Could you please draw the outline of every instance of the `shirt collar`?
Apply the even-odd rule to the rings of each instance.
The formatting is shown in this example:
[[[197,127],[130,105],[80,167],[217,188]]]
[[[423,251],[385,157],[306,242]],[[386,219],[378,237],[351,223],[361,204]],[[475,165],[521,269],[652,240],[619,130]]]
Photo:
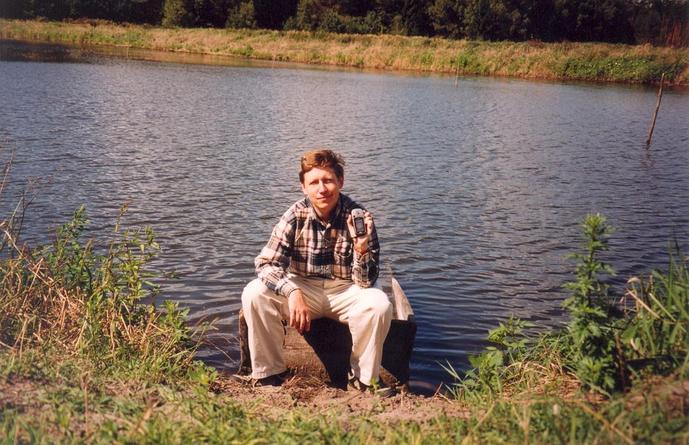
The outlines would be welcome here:
[[[308,205],[310,217],[325,228],[332,225],[334,221],[338,219],[343,212],[344,202],[342,193],[339,194],[338,200],[331,216],[330,221],[324,223],[316,213],[314,208],[307,196],[306,201]]]

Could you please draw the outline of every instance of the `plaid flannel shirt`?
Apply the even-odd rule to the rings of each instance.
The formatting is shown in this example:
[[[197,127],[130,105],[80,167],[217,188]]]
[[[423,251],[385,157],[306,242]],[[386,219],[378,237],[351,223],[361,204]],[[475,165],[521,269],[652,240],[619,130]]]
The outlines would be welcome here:
[[[255,260],[256,271],[259,278],[273,291],[286,297],[294,290],[298,288],[289,278],[289,273],[307,277],[316,277],[351,280],[358,285],[365,288],[373,285],[378,276],[379,247],[375,225],[369,239],[369,250],[361,257],[353,250],[354,244],[347,227],[347,218],[353,208],[363,208],[345,195],[341,194],[329,223],[323,223],[317,216],[307,197],[298,201],[287,210],[273,229],[270,239]]]

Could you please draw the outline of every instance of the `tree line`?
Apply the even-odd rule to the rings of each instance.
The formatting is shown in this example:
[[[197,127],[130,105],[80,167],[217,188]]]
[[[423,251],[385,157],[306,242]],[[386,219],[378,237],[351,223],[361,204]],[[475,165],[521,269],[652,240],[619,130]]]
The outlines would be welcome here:
[[[200,27],[258,28],[353,33],[440,36],[454,39],[572,41],[593,41],[680,46],[689,46],[689,0],[0,0],[0,16],[5,18],[102,19],[118,22],[144,23],[167,26]]]

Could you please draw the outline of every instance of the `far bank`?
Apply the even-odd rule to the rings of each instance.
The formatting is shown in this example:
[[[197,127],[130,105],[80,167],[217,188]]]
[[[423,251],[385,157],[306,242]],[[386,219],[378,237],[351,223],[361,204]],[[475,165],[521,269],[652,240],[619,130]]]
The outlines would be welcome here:
[[[689,50],[658,47],[595,43],[491,42],[388,35],[360,35],[313,32],[236,29],[168,28],[137,25],[118,25],[101,21],[54,22],[12,20],[0,19],[0,39],[56,43],[80,46],[113,46],[185,53],[240,57],[252,59],[373,69],[427,72],[464,75],[501,76],[531,79],[567,80],[650,84],[657,83],[664,72],[667,83],[675,85],[689,86]]]

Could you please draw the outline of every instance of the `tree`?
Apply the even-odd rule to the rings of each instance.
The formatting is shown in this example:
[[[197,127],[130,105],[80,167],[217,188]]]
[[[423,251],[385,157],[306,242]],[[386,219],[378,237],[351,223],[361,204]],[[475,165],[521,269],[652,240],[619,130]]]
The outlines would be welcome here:
[[[471,39],[491,39],[494,35],[494,29],[499,26],[496,22],[496,18],[493,13],[490,0],[467,0],[464,15],[464,29],[467,37]]]
[[[428,7],[427,0],[404,0],[401,13],[403,26],[407,35],[418,35],[427,34],[429,30],[428,17],[426,13],[427,7]]]
[[[42,17],[55,20],[62,20],[72,16],[73,8],[73,0],[19,0],[15,2],[14,0],[2,0],[0,11],[0,15],[10,17],[25,18]],[[13,15],[5,15],[6,12]]]
[[[339,11],[343,14],[353,16],[364,16],[370,11],[375,11],[375,1],[371,0],[342,0],[336,2],[339,8]]]
[[[556,40],[558,25],[556,21],[554,0],[535,0],[530,14],[531,26],[531,34],[528,38],[534,38],[546,41],[552,41]]]
[[[30,17],[28,9],[28,0],[0,0],[0,17],[9,18],[13,18],[22,19]]]
[[[254,10],[257,26],[261,28],[278,29],[282,29],[286,20],[296,13],[297,5],[297,0],[253,0]]]
[[[464,20],[465,2],[462,0],[434,0],[427,6],[427,12],[434,34],[440,35],[446,37],[458,39],[466,36],[464,29]]]
[[[188,24],[189,20],[189,10],[185,0],[165,0],[163,7],[162,25],[171,27],[178,26],[184,26]]]
[[[556,18],[559,25],[560,33],[559,38],[575,41],[600,41],[632,43],[634,39],[633,32],[629,18],[629,11],[630,3],[625,0],[555,0]]]
[[[256,24],[253,1],[251,0],[241,0],[238,4],[230,6],[228,10],[228,17],[226,23],[226,27],[231,28],[255,28]]]
[[[665,45],[679,47],[686,47],[689,43],[689,0],[634,0],[632,10],[632,24],[634,31],[634,38],[637,43],[650,43],[658,45]]]
[[[191,16],[191,26],[212,27],[224,27],[228,18],[229,11],[232,7],[234,2],[230,0],[194,0],[192,5]]]

